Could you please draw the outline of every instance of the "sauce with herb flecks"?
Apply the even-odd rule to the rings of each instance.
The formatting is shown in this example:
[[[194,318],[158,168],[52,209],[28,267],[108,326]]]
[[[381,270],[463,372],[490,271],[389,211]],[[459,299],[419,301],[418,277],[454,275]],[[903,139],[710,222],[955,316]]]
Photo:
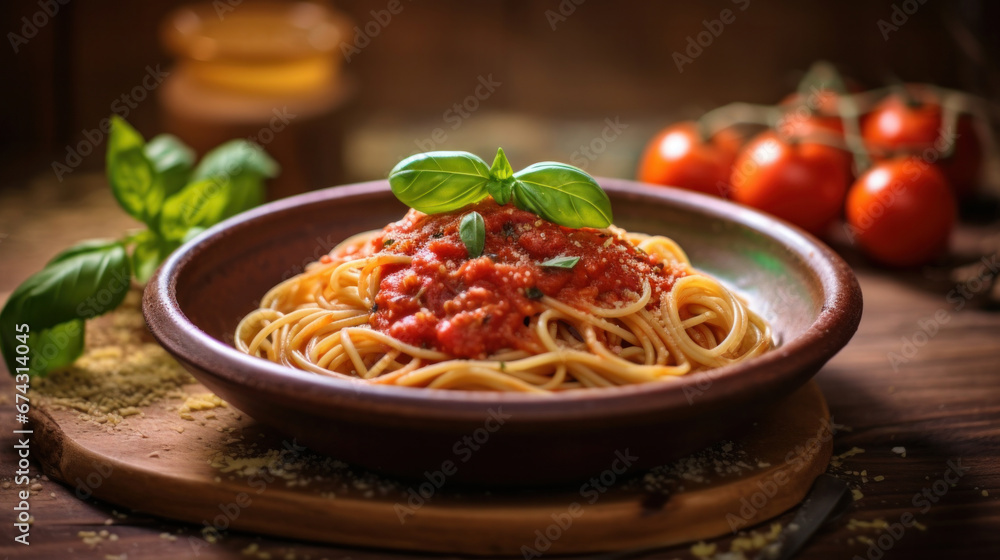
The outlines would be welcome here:
[[[652,291],[650,306],[656,305],[661,294],[669,291],[675,279],[683,274],[606,231],[588,228],[575,229],[559,226],[511,205],[500,206],[490,198],[455,212],[427,216],[412,209],[402,220],[389,225],[372,240],[374,252],[412,256],[410,265],[389,265],[382,268],[382,277],[370,326],[404,342],[421,347],[435,349],[458,357],[482,359],[503,349],[518,349],[534,352],[542,351],[535,334],[527,327],[529,318],[543,310],[538,300],[545,294],[580,309],[587,305],[609,308],[634,302],[642,295],[644,278],[649,280]],[[462,216],[475,209],[485,221],[485,246],[482,256],[470,260],[457,230]],[[572,268],[543,267],[539,264],[556,257],[581,257]]]

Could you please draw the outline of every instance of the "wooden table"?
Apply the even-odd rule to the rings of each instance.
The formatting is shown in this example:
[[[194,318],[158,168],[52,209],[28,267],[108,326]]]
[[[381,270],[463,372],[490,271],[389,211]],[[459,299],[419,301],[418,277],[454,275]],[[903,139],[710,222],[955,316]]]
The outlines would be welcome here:
[[[865,451],[846,458],[836,472],[860,488],[863,495],[840,520],[824,529],[801,554],[801,558],[994,558],[1000,546],[1000,313],[983,305],[985,289],[956,285],[941,267],[915,272],[893,272],[869,266],[847,245],[841,251],[854,266],[864,291],[865,310],[860,329],[850,345],[821,371],[816,379],[826,394],[835,422],[845,427],[835,436],[835,455],[858,447]],[[191,557],[197,547],[198,558],[257,558],[264,552],[272,558],[361,559],[404,556],[381,551],[344,549],[233,533],[212,544],[202,541],[199,527],[116,510],[112,505],[77,498],[71,488],[40,478],[41,489],[30,498],[34,519],[30,547],[12,543],[13,490],[0,488],[0,556],[19,558],[103,558],[126,554],[128,559]],[[4,301],[12,289],[60,249],[81,238],[116,235],[133,224],[117,210],[99,177],[74,177],[73,196],[68,199],[43,186],[29,192],[0,194],[0,301]],[[983,255],[995,268],[1000,258],[995,252],[1000,238],[1000,223],[962,226],[953,244],[959,262],[972,262]],[[0,484],[12,481],[15,469],[12,378],[0,373]],[[903,514],[911,514],[920,525],[903,529],[851,528],[852,520],[898,522]],[[107,537],[94,546],[82,542],[79,531],[108,531]],[[691,558],[688,546],[656,554],[661,558]],[[719,551],[730,550],[727,538],[718,542]],[[39,474],[37,463],[31,464],[32,474]]]

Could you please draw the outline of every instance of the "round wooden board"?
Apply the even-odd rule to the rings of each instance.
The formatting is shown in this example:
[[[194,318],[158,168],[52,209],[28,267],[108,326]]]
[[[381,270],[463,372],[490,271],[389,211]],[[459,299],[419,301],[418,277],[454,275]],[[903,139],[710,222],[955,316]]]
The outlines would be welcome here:
[[[815,382],[808,383],[756,423],[746,436],[648,474],[614,474],[624,459],[609,456],[608,469],[584,485],[561,489],[505,492],[451,488],[446,481],[427,498],[419,498],[421,483],[396,482],[355,470],[332,458],[316,455],[229,407],[190,412],[192,420],[181,418],[178,399],[154,403],[115,427],[97,424],[74,411],[45,407],[33,409],[34,439],[46,474],[67,483],[81,498],[91,495],[123,507],[202,525],[205,532],[236,530],[348,545],[420,551],[474,554],[582,553],[681,543],[723,535],[767,520],[798,504],[830,459],[832,444],[827,406]],[[190,395],[207,394],[205,387],[194,383],[183,388]],[[191,537],[195,549],[203,539]]]

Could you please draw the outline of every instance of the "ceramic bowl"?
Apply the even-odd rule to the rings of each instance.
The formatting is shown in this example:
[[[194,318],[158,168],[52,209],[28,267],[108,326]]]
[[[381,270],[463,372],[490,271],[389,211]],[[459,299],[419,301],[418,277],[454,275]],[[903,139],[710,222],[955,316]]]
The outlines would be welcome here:
[[[669,236],[681,244],[696,267],[714,275],[744,296],[773,326],[778,346],[762,356],[734,365],[673,380],[613,388],[574,390],[547,398],[529,395],[364,385],[302,372],[240,353],[232,346],[234,327],[270,287],[296,273],[350,235],[398,220],[407,209],[393,197],[385,181],[330,188],[270,203],[219,224],[177,250],[161,267],[145,290],[143,308],[150,329],[159,342],[202,383],[238,409],[314,449],[351,463],[408,479],[434,478],[439,471],[457,483],[522,484],[569,482],[590,478],[613,465],[621,452],[634,458],[632,468],[653,467],[716,441],[735,436],[757,416],[810,379],[854,334],[862,313],[862,295],[851,269],[830,249],[806,233],[779,220],[720,199],[680,190],[611,179],[598,179],[612,200],[616,224],[629,230]]]

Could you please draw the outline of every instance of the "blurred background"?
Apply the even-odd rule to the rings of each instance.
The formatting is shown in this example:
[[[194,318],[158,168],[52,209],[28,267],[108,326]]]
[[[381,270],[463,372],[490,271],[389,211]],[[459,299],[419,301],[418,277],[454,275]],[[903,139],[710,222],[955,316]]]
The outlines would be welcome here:
[[[251,0],[217,0],[200,4],[163,0],[125,3],[108,0],[6,0],[0,8],[6,40],[2,55],[0,189],[28,189],[42,181],[57,192],[70,188],[75,177],[103,170],[104,138],[101,122],[114,112],[125,117],[147,137],[170,131],[201,151],[233,136],[254,138],[283,164],[284,173],[270,188],[273,197],[349,181],[382,178],[402,156],[432,149],[465,149],[488,158],[502,144],[515,168],[544,158],[571,162],[599,175],[632,177],[643,146],[659,128],[734,100],[774,104],[791,91],[813,61],[825,58],[867,89],[897,79],[935,83],[995,99],[1000,85],[996,64],[1000,37],[993,29],[1000,18],[1000,4],[983,0],[806,2],[767,0],[722,0],[693,3],[588,0],[460,1],[372,0],[262,3]],[[713,33],[708,47],[690,48],[689,41],[705,30]]]
[[[399,160],[413,153],[451,149],[471,151],[489,160],[502,145],[515,169],[543,159],[567,162],[600,176],[635,178],[644,147],[665,127],[735,101],[773,105],[788,97],[818,59],[831,62],[856,92],[902,83],[929,83],[977,95],[998,118],[1000,36],[993,29],[1000,18],[1000,3],[981,0],[900,0],[817,2],[770,0],[715,0],[695,3],[579,0],[466,1],[374,0],[368,1],[160,0],[126,3],[104,0],[6,0],[0,7],[5,44],[0,50],[0,128],[0,270],[0,298],[62,248],[88,237],[107,237],[140,225],[116,206],[103,171],[110,115],[125,117],[146,138],[172,132],[201,155],[230,138],[245,138],[261,144],[282,166],[280,176],[267,182],[269,199],[349,182],[382,179]],[[986,222],[995,222],[1000,171],[992,140],[980,134],[984,156],[971,172],[993,197],[965,199],[965,208],[986,209]],[[763,204],[748,203],[796,222],[800,202],[792,200],[788,216]],[[809,187],[797,196],[810,198],[816,178],[803,178]],[[679,177],[644,180],[681,185]],[[902,218],[920,228],[926,217]],[[927,245],[914,233],[910,244]],[[950,225],[937,236],[947,240]],[[831,211],[840,214],[842,197]]]
[[[118,207],[104,173],[110,115],[125,117],[147,139],[170,132],[202,154],[231,137],[259,142],[283,169],[267,186],[269,199],[340,184],[384,178],[396,163],[412,153],[448,149],[472,151],[490,162],[501,145],[515,170],[544,159],[568,162],[598,176],[635,178],[646,145],[664,128],[733,102],[775,105],[788,97],[818,59],[833,63],[853,90],[865,91],[901,82],[935,84],[984,98],[995,130],[1000,119],[1000,3],[995,0],[713,0],[682,2],[635,0],[315,0],[310,2],[245,0],[1,0],[0,10],[0,303],[61,250],[87,238],[120,238],[142,224]],[[1000,305],[1000,159],[989,135],[979,135],[983,150],[955,146],[952,171],[963,167],[980,191],[957,200],[934,170],[903,174],[902,195],[884,204],[874,196],[851,203],[846,190],[856,179],[848,167],[793,165],[763,161],[789,173],[760,174],[743,192],[763,211],[782,204],[792,220],[821,205],[817,183],[831,183],[835,195],[814,231],[832,220],[826,240],[856,269],[865,293],[866,316],[855,342],[819,380],[839,421],[851,426],[837,443],[869,449],[866,468],[888,475],[882,490],[866,486],[868,519],[881,522],[911,508],[910,499],[952,457],[966,459],[973,474],[931,515],[929,538],[911,530],[896,557],[949,555],[960,547],[988,547],[994,542],[997,516],[997,339]],[[729,179],[741,138],[728,153],[682,139],[695,175],[710,177],[706,191]],[[54,503],[85,530],[109,515],[104,509],[80,513],[69,493],[51,484],[61,495]],[[937,138],[944,117],[918,118],[897,104],[883,113]],[[853,520],[825,545],[841,554],[855,538]],[[797,199],[771,188],[773,175],[787,178]],[[170,547],[150,521],[152,547]],[[899,460],[889,445],[905,445],[913,457]],[[875,127],[897,146],[913,142]],[[236,539],[216,550],[237,550],[249,542]],[[80,545],[64,523],[54,532]],[[713,166],[724,173],[719,181],[703,169]],[[659,156],[677,147],[665,137]],[[902,369],[891,356],[905,354]]]

